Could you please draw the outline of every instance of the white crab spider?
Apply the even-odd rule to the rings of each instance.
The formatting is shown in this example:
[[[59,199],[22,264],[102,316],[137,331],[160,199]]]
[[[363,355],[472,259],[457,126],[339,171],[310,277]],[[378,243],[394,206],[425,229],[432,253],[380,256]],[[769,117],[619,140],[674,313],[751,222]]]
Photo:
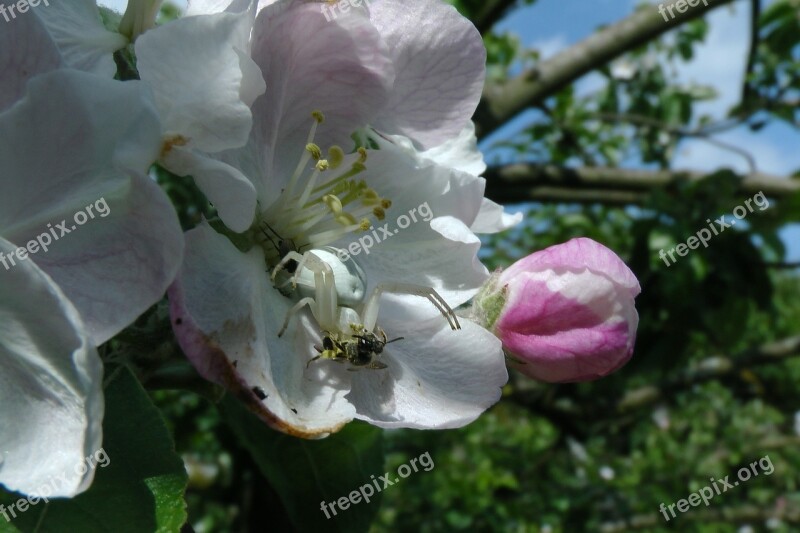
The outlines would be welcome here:
[[[332,272],[339,306],[356,307],[363,302],[366,292],[366,275],[361,267],[351,257],[344,261],[337,255],[338,249],[331,247],[322,247],[303,254],[293,251],[286,252],[279,264],[273,270],[271,278],[273,282],[281,271],[287,270],[291,264],[293,269],[289,278],[277,287],[281,289],[291,283],[293,289],[299,289],[300,294],[307,297],[316,295],[316,289],[317,285],[315,272],[323,268],[318,265],[312,268],[310,262],[321,262],[329,266]]]
[[[303,254],[289,252],[272,272],[272,280],[291,261],[297,261],[297,267],[293,276],[286,282],[302,288],[311,288],[310,280],[303,277],[304,268],[313,274],[314,297],[308,296],[301,298],[288,312],[278,336],[282,336],[289,324],[292,317],[304,307],[308,306],[324,334],[323,345],[316,349],[321,353],[311,361],[323,358],[349,362],[355,366],[371,368],[386,368],[373,358],[382,352],[384,346],[392,341],[387,340],[386,335],[380,328],[376,328],[380,297],[384,293],[410,294],[427,298],[446,319],[453,330],[462,329],[453,310],[433,288],[403,283],[384,283],[375,288],[367,300],[362,303],[366,285],[363,270],[350,258],[352,265],[348,265],[339,258],[334,248],[307,251]]]

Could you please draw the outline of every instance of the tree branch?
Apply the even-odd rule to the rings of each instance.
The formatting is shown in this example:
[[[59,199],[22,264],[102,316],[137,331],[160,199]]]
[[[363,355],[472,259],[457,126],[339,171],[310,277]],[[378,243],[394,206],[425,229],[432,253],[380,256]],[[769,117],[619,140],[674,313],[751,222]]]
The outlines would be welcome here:
[[[713,137],[703,129],[688,129],[680,127],[671,126],[659,120],[649,117],[625,113],[621,114],[603,113],[597,113],[591,117],[606,122],[618,123],[622,122],[642,127],[653,128],[667,133],[678,138],[694,138],[703,140],[720,148],[737,154],[747,161],[751,174],[757,172],[757,167],[755,159],[750,152],[729,143],[720,140]]]
[[[763,523],[772,518],[795,524],[800,523],[800,507],[788,500],[786,503],[765,509],[761,506],[748,505],[736,508],[725,507],[692,510],[677,516],[678,523],[695,522],[709,522],[713,521],[738,524],[745,523]],[[601,533],[612,533],[642,529],[650,530],[655,527],[666,525],[666,521],[658,511],[654,511],[653,514],[643,515],[638,515],[616,522],[608,522],[601,525],[600,529]],[[670,516],[671,521],[677,520]]]
[[[494,201],[503,204],[533,201],[570,203],[599,203],[617,205],[635,205],[644,203],[650,191],[683,181],[698,181],[706,178],[709,174],[704,172],[673,170],[637,170],[606,167],[592,167],[574,168],[526,163],[519,163],[504,166],[490,167],[485,174],[487,181],[486,196]],[[770,197],[777,198],[784,197],[800,192],[800,181],[756,173],[741,176],[739,193],[748,196],[761,192]]]
[[[686,22],[700,17],[712,9],[731,2],[733,0],[716,0],[707,6],[703,4],[689,8],[684,14],[677,11],[675,4],[683,0],[672,0],[664,3],[665,12],[663,16],[655,6],[648,6],[640,9],[628,18],[598,31],[583,41],[567,49],[502,86],[487,86],[484,92],[483,99],[475,115],[479,138],[484,137],[528,107],[559,91],[584,75],[606,64],[620,55],[645,43]],[[675,16],[671,18],[665,13],[671,9]]]
[[[486,0],[483,4],[482,8],[478,14],[473,18],[473,22],[479,31],[483,34],[492,29],[495,24],[506,15],[511,8],[516,4],[517,0]]]
[[[552,396],[542,393],[541,389],[515,392],[505,398],[534,412],[542,410],[548,414],[548,418],[560,418],[572,420],[596,421],[620,417],[657,403],[679,391],[689,389],[695,385],[708,381],[728,378],[739,375],[743,370],[780,362],[800,356],[800,334],[747,350],[732,357],[717,356],[708,358],[700,362],[697,367],[663,383],[645,386],[629,391],[619,400],[613,399],[609,402],[601,402],[588,406],[581,406],[564,404],[554,405]]]
[[[761,13],[761,0],[751,0],[751,39],[745,71],[741,99],[743,105],[748,101],[753,93],[749,78],[752,74],[754,70],[757,57],[757,53],[759,40],[759,21]]]
[[[800,336],[795,336],[770,343],[750,350],[731,358],[722,356],[709,358],[705,360],[695,369],[677,378],[668,381],[658,386],[647,386],[629,392],[618,402],[616,408],[616,412],[628,412],[657,402],[666,396],[704,382],[738,375],[742,370],[783,361],[790,358],[800,356]]]

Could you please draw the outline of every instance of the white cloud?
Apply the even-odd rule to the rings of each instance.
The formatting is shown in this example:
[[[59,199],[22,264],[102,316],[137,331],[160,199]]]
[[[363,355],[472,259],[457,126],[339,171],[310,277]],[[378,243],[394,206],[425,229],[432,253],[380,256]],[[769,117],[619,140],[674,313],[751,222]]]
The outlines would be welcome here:
[[[707,17],[709,32],[705,42],[696,47],[696,55],[690,63],[682,65],[678,68],[678,79],[685,83],[708,85],[715,87],[719,95],[718,99],[699,105],[699,112],[722,118],[730,107],[739,101],[750,42],[750,4],[737,3],[733,6],[712,10]]]

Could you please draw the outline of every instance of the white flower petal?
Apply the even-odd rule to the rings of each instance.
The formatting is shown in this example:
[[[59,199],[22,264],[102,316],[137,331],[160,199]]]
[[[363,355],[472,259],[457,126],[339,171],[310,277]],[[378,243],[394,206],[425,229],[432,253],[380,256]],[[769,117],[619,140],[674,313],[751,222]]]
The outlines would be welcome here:
[[[425,148],[436,146],[459,134],[475,111],[482,93],[485,76],[486,51],[480,34],[470,21],[458,13],[454,7],[440,0],[386,0],[372,5],[370,17],[389,47],[396,71],[396,78],[390,102],[374,125],[377,129],[393,134],[401,134],[411,138]]]
[[[101,448],[104,405],[102,393],[102,365],[94,347],[90,342],[77,312],[55,283],[31,261],[25,261],[9,269],[0,268],[0,367],[0,403],[5,413],[0,429],[0,482],[13,491],[36,495],[49,492],[51,496],[70,497],[84,491],[93,479],[93,468],[82,474],[75,470],[84,463],[85,457]],[[10,254],[16,246],[0,237],[0,253]]]
[[[45,23],[67,64],[74,68],[96,74],[108,78],[113,78],[116,72],[116,66],[113,59],[113,53],[127,45],[128,41],[123,35],[106,30],[101,20],[98,8],[95,0],[51,0],[50,4],[41,3],[33,10]]]
[[[186,17],[191,16],[211,14],[220,13],[225,11],[232,4],[234,0],[189,0],[185,15]]]
[[[294,435],[309,438],[322,437],[339,429],[354,417],[355,409],[343,398],[349,387],[346,375],[339,374],[339,378],[313,379],[325,370],[318,365],[305,369],[320,338],[311,332],[317,329],[307,316],[299,315],[282,339],[276,335],[293,303],[270,286],[262,251],[256,249],[244,254],[205,224],[187,233],[186,258],[179,276],[169,293],[173,326],[181,346],[200,373],[207,379],[225,386],[275,429]]]
[[[191,147],[207,152],[216,152],[242,146],[247,142],[252,124],[252,117],[249,104],[265,90],[264,80],[254,74],[259,68],[239,52],[247,49],[254,14],[253,10],[237,14],[228,13],[183,18],[145,33],[136,41],[137,64],[142,80],[148,82],[154,91],[156,104],[161,114],[164,131],[169,134],[179,134],[189,139]],[[245,62],[245,76],[240,62]]]
[[[381,196],[392,200],[392,207],[386,211],[386,219],[378,224],[375,233],[348,235],[332,245],[344,249],[367,235],[380,239],[370,251],[365,249],[354,258],[366,272],[370,291],[379,283],[388,281],[410,283],[432,287],[452,306],[457,306],[469,300],[488,277],[488,272],[477,257],[481,241],[468,229],[478,214],[482,200],[484,181],[471,175],[435,164],[387,142],[382,142],[380,150],[370,152],[364,178]],[[410,302],[415,297],[386,295],[386,300]],[[402,216],[411,224],[405,229],[400,228]],[[392,236],[386,237],[387,230]]]
[[[398,321],[382,321],[382,326],[390,337],[405,337],[386,347],[379,360],[388,365],[388,369],[356,372],[348,399],[356,406],[358,419],[386,428],[406,427],[425,429],[441,429],[461,427],[473,421],[489,407],[500,399],[502,386],[507,382],[508,376],[500,341],[487,331],[471,322],[461,319],[462,330],[452,331],[442,317],[423,322],[418,320]]]
[[[515,226],[523,220],[523,213],[507,214],[502,206],[490,200],[484,198],[482,202],[480,212],[471,226],[471,230],[477,234],[490,234],[500,232]]]
[[[0,24],[0,72],[4,73],[0,79],[0,112],[4,111],[24,95],[26,85],[29,79],[37,75],[61,67],[62,61],[58,49],[40,19],[32,15],[22,17],[9,24]]]
[[[221,220],[234,232],[241,233],[249,229],[254,220],[256,207],[256,191],[252,182],[237,169],[225,163],[196,152],[182,148],[173,148],[162,160],[163,166],[179,176],[192,176],[200,189],[216,207]]]
[[[421,152],[416,149],[411,140],[406,137],[397,135],[392,136],[380,135],[371,137],[386,150],[387,146],[386,138],[397,148],[405,151],[419,161],[426,160],[433,161],[439,166],[454,169],[473,176],[481,183],[481,187],[485,187],[483,178],[477,178],[486,168],[482,155],[477,146],[474,124],[470,122],[469,126],[463,130],[459,136],[429,150]],[[496,233],[514,226],[522,220],[524,214],[518,213],[512,215],[506,214],[503,207],[485,198],[481,202],[480,211],[471,226],[473,233]]]
[[[28,96],[0,116],[0,156],[11,179],[0,180],[0,234],[23,247],[41,235],[55,235],[47,252],[40,248],[35,256],[36,263],[56,281],[80,312],[94,341],[99,344],[118,332],[160,298],[177,271],[182,251],[182,237],[174,209],[158,186],[144,175],[158,152],[161,131],[153,107],[146,102],[141,82],[119,82],[72,70],[61,70],[39,76],[30,82]]]
[[[483,174],[487,168],[483,156],[478,147],[475,126],[471,120],[466,127],[455,137],[438,146],[432,148],[421,153],[421,156],[431,160],[442,166],[449,167],[477,176]]]
[[[189,0],[185,16],[205,15],[226,12],[240,12],[249,6],[251,0]]]

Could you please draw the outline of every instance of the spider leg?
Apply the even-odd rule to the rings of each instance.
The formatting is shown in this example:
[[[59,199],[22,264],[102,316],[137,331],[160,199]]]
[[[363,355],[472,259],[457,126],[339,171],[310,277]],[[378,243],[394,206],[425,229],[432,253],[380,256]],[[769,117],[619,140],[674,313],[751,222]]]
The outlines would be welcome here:
[[[278,334],[278,338],[282,336],[286,330],[292,317],[301,310],[304,306],[308,306],[312,309],[312,313],[314,312],[314,308],[316,305],[315,299],[308,297],[302,299],[295,304],[287,313],[284,323],[281,329]]]
[[[427,298],[438,311],[447,319],[448,323],[453,330],[460,330],[461,326],[454,311],[438,293],[435,289],[428,287],[418,285],[401,283],[385,283],[376,287],[370,296],[364,308],[363,317],[363,323],[366,330],[371,332],[374,328],[377,320],[380,296],[384,293],[407,294],[415,295]]]

